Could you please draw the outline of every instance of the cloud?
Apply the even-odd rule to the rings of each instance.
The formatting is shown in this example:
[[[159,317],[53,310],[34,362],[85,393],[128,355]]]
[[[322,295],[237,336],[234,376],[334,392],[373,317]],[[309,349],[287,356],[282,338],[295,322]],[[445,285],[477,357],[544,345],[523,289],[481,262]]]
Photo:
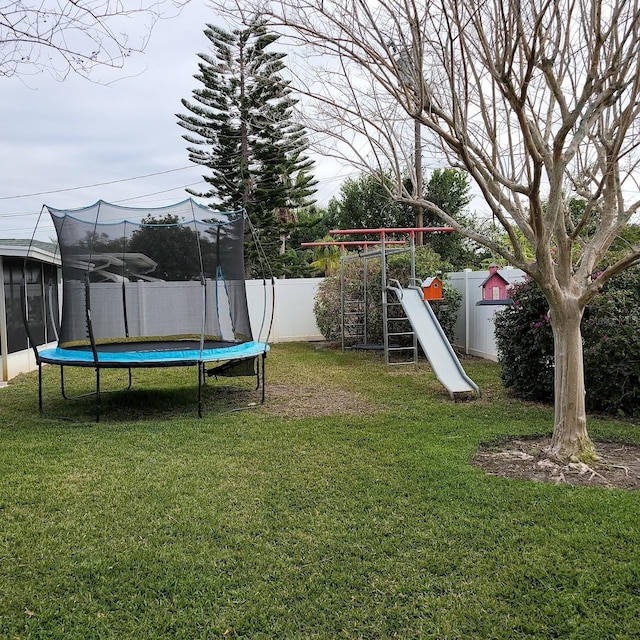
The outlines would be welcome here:
[[[145,52],[129,59],[125,68],[116,73],[103,71],[99,77],[105,85],[72,76],[59,83],[42,73],[24,78],[3,78],[0,96],[0,154],[4,161],[0,192],[0,237],[30,238],[43,204],[61,208],[77,208],[89,205],[100,199],[136,206],[158,207],[186,198],[185,185],[204,189],[203,168],[189,162],[182,130],[177,124],[175,114],[185,112],[180,99],[190,99],[193,90],[201,85],[192,77],[198,72],[198,53],[209,51],[209,42],[203,32],[207,24],[220,23],[212,9],[205,6],[204,0],[191,0],[178,16],[157,23]],[[317,177],[322,181],[324,195],[338,189],[333,162],[326,167],[317,162]],[[46,219],[42,227],[45,238],[53,233],[53,226]],[[132,180],[128,179],[156,173],[160,175]]]
[[[28,237],[43,203],[64,208],[85,206],[101,198],[112,202],[134,197],[141,206],[158,206],[187,197],[182,185],[199,181],[201,168],[193,165],[188,170],[100,187],[25,197],[14,197],[120,180],[190,166],[180,128],[176,124],[175,113],[181,109],[180,99],[188,96],[194,87],[199,51],[206,49],[207,41],[203,33],[204,25],[211,17],[211,10],[196,0],[185,7],[179,16],[158,23],[145,54],[131,59],[118,80],[105,85],[73,77],[59,83],[42,73],[35,76],[2,79],[0,98],[0,154],[4,160],[0,194],[0,237]],[[164,195],[151,195],[146,199],[140,196],[171,190]]]

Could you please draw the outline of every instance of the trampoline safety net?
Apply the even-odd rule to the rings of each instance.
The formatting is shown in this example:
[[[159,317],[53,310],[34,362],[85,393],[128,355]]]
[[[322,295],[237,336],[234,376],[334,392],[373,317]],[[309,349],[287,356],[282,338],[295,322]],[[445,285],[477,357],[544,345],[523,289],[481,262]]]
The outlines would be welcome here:
[[[63,271],[63,305],[58,344],[62,348],[75,348],[92,344],[124,344],[158,341],[162,342],[195,339],[224,344],[237,344],[252,340],[244,277],[244,211],[220,213],[188,199],[175,205],[151,209],[122,207],[101,201],[83,209],[61,210],[46,206],[56,228]]]

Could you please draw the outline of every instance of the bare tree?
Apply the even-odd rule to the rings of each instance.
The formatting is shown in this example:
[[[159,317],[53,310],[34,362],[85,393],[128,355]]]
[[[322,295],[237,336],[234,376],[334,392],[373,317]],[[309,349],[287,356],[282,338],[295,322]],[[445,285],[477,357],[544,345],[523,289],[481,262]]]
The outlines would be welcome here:
[[[555,423],[549,454],[558,458],[587,460],[597,455],[587,432],[580,323],[586,305],[612,276],[640,261],[637,247],[599,273],[598,268],[609,246],[640,206],[637,182],[640,134],[640,0],[275,0],[260,9],[299,46],[299,90],[307,95],[305,106],[318,132],[332,137],[349,161],[376,171],[391,167],[396,173],[396,199],[434,211],[460,232],[492,249],[536,280],[548,300],[555,342]],[[449,165],[465,169],[471,175],[491,211],[510,239],[510,248],[499,245],[490,236],[464,226],[424,199],[403,189],[402,176],[412,169],[413,121],[419,122],[427,137],[424,149]],[[581,219],[573,219],[568,201],[581,197],[586,203]],[[535,259],[526,259],[532,246]]]
[[[46,70],[56,78],[62,80],[72,72],[87,77],[98,66],[120,68],[131,54],[144,49],[154,24],[162,16],[161,10],[164,0],[136,0],[124,3],[120,0],[90,0],[83,2],[72,0],[45,0],[7,1],[0,0],[0,76],[28,75]],[[189,0],[173,0],[170,4],[177,10]],[[138,32],[137,36],[131,35],[134,30]]]

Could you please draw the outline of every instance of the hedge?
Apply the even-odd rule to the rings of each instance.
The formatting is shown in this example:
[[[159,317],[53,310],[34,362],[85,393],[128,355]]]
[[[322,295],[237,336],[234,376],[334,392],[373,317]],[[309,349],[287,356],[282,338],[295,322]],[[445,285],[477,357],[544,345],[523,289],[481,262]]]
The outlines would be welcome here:
[[[581,325],[583,340],[586,398],[587,409],[592,412],[601,412],[623,416],[640,417],[640,269],[632,269],[614,278],[606,284],[602,291],[586,308]],[[495,314],[495,335],[503,382],[510,391],[522,398],[539,401],[553,401],[554,366],[553,337],[546,299],[534,281],[530,280],[513,287],[511,294],[514,304]]]

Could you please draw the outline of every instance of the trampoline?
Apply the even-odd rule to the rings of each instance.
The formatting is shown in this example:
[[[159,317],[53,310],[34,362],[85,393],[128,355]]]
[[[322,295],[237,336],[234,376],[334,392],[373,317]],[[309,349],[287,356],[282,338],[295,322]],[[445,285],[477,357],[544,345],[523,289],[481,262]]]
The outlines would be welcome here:
[[[269,305],[273,316],[273,298],[268,300],[267,280],[273,281],[266,260],[262,259],[264,292],[259,331],[254,339],[246,296],[244,250],[245,240],[250,237],[256,244],[256,255],[263,257],[245,211],[218,212],[188,199],[174,205],[152,209],[122,207],[101,201],[83,209],[61,210],[44,205],[55,225],[62,267],[62,287],[50,282],[47,304],[57,339],[56,347],[33,347],[39,374],[39,411],[43,412],[42,366],[46,364],[60,366],[61,393],[66,400],[72,397],[65,389],[64,367],[87,367],[95,369],[96,420],[100,417],[101,369],[129,369],[129,389],[132,384],[132,368],[196,366],[198,373],[198,413],[202,418],[202,389],[205,376],[256,376],[256,390],[261,389],[261,402],[265,400],[265,365],[271,323],[267,315]],[[23,305],[26,328],[32,345],[28,299]],[[62,299],[61,312],[55,301]]]

